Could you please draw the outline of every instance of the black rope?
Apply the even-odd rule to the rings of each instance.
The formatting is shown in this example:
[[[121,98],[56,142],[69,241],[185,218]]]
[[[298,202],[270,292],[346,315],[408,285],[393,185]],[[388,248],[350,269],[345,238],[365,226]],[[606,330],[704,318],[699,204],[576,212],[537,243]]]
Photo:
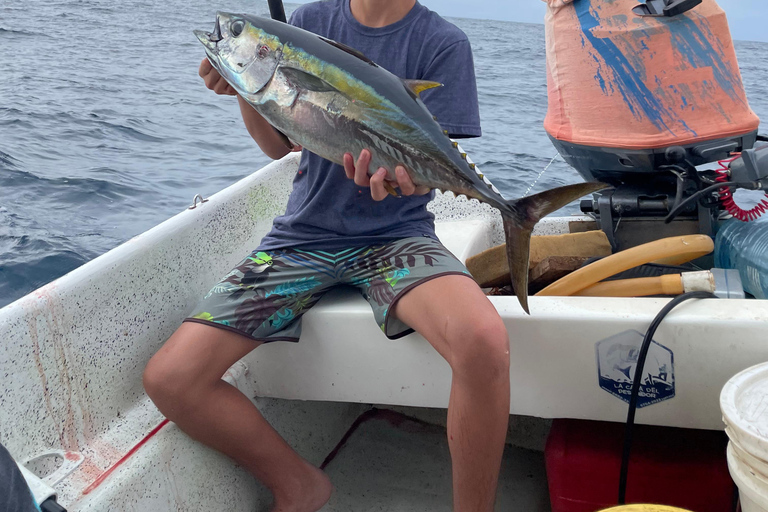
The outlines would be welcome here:
[[[717,183],[707,187],[697,192],[675,206],[665,219],[665,223],[669,223],[686,207],[691,203],[698,200],[707,194],[714,192],[724,187],[733,188],[742,188],[752,190],[756,190],[760,187],[759,183],[753,182],[724,182],[722,183]]]
[[[672,300],[660,311],[651,324],[644,337],[638,357],[631,393],[625,431],[620,474],[618,504],[624,506],[626,499],[626,491],[628,467],[634,432],[634,423],[638,397],[646,358],[654,335],[658,327],[667,314],[684,301],[697,298],[717,298],[713,293],[701,291],[695,291],[680,295]]]

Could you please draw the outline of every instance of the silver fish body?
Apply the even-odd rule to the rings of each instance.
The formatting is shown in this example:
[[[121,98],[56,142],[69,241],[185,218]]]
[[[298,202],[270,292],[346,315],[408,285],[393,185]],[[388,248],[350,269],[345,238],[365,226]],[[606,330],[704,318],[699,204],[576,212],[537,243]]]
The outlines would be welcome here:
[[[522,306],[528,313],[527,298],[528,258],[531,229],[541,217],[578,198],[605,187],[599,183],[585,183],[563,187],[518,200],[509,201],[502,197],[458,150],[418,97],[420,91],[440,84],[414,80],[403,80],[377,65],[355,50],[298,28],[266,18],[218,12],[214,32],[195,31],[212,64],[235,90],[281,133],[310,151],[335,163],[342,164],[345,152],[356,155],[365,148],[372,152],[371,171],[385,167],[393,180],[396,165],[403,165],[414,183],[477,199],[499,209],[503,217],[512,282]]]

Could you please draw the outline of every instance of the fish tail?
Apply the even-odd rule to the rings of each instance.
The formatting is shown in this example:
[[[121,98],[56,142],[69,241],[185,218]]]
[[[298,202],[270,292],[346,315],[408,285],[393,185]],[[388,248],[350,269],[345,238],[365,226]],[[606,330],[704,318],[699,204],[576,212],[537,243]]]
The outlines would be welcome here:
[[[527,299],[531,233],[535,225],[540,219],[579,198],[609,186],[602,183],[590,182],[560,187],[542,192],[538,194],[508,202],[509,209],[502,212],[502,216],[506,240],[506,250],[513,288],[524,311],[530,315]]]

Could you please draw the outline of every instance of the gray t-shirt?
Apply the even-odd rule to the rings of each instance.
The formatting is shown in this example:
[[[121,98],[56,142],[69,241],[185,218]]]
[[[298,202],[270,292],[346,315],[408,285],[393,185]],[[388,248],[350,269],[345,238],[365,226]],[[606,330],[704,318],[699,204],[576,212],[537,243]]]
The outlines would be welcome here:
[[[445,130],[453,137],[477,137],[481,135],[473,59],[469,41],[461,30],[417,2],[413,9],[399,22],[380,28],[373,28],[362,25],[352,15],[348,0],[327,0],[303,5],[294,12],[290,20],[291,24],[355,48],[384,68],[401,78],[429,80],[443,83],[444,87],[425,91],[420,97]],[[423,236],[434,237],[434,216],[425,209],[433,194],[396,198],[390,196],[379,202],[372,199],[368,188],[361,188],[346,176],[343,168],[304,149],[285,214],[276,218],[271,231],[261,242],[258,251],[292,247],[313,250],[334,250],[387,242],[406,237]]]

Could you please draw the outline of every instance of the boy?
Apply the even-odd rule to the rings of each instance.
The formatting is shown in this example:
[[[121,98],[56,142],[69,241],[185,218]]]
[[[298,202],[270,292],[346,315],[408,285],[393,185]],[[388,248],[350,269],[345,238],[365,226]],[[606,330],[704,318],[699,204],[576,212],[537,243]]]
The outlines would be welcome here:
[[[206,296],[187,320],[149,362],[144,375],[145,389],[161,411],[192,437],[232,457],[274,492],[274,512],[313,512],[328,502],[332,487],[326,475],[298,456],[266,422],[248,398],[220,378],[232,364],[264,342],[298,341],[301,315],[331,287],[341,283],[356,286],[370,303],[384,334],[393,339],[415,330],[428,340],[451,366],[453,375],[448,414],[448,440],[452,458],[454,511],[492,511],[509,415],[509,345],[506,329],[496,311],[461,263],[436,240],[432,216],[426,210],[430,190],[414,185],[403,168],[395,169],[401,198],[388,197],[384,182],[386,172],[380,169],[369,178],[370,151],[364,150],[358,155],[345,154],[343,169],[304,150],[286,213],[274,221],[273,228],[250,257],[245,259]],[[425,103],[452,137],[480,136],[480,129],[471,48],[463,32],[413,0],[332,0],[304,5],[293,14],[290,23],[352,47],[400,77],[436,81],[446,86],[423,94]],[[263,151],[272,158],[283,158],[289,151],[274,129],[238,96],[245,127]],[[199,69],[208,88],[221,95],[237,95],[205,59]]]

